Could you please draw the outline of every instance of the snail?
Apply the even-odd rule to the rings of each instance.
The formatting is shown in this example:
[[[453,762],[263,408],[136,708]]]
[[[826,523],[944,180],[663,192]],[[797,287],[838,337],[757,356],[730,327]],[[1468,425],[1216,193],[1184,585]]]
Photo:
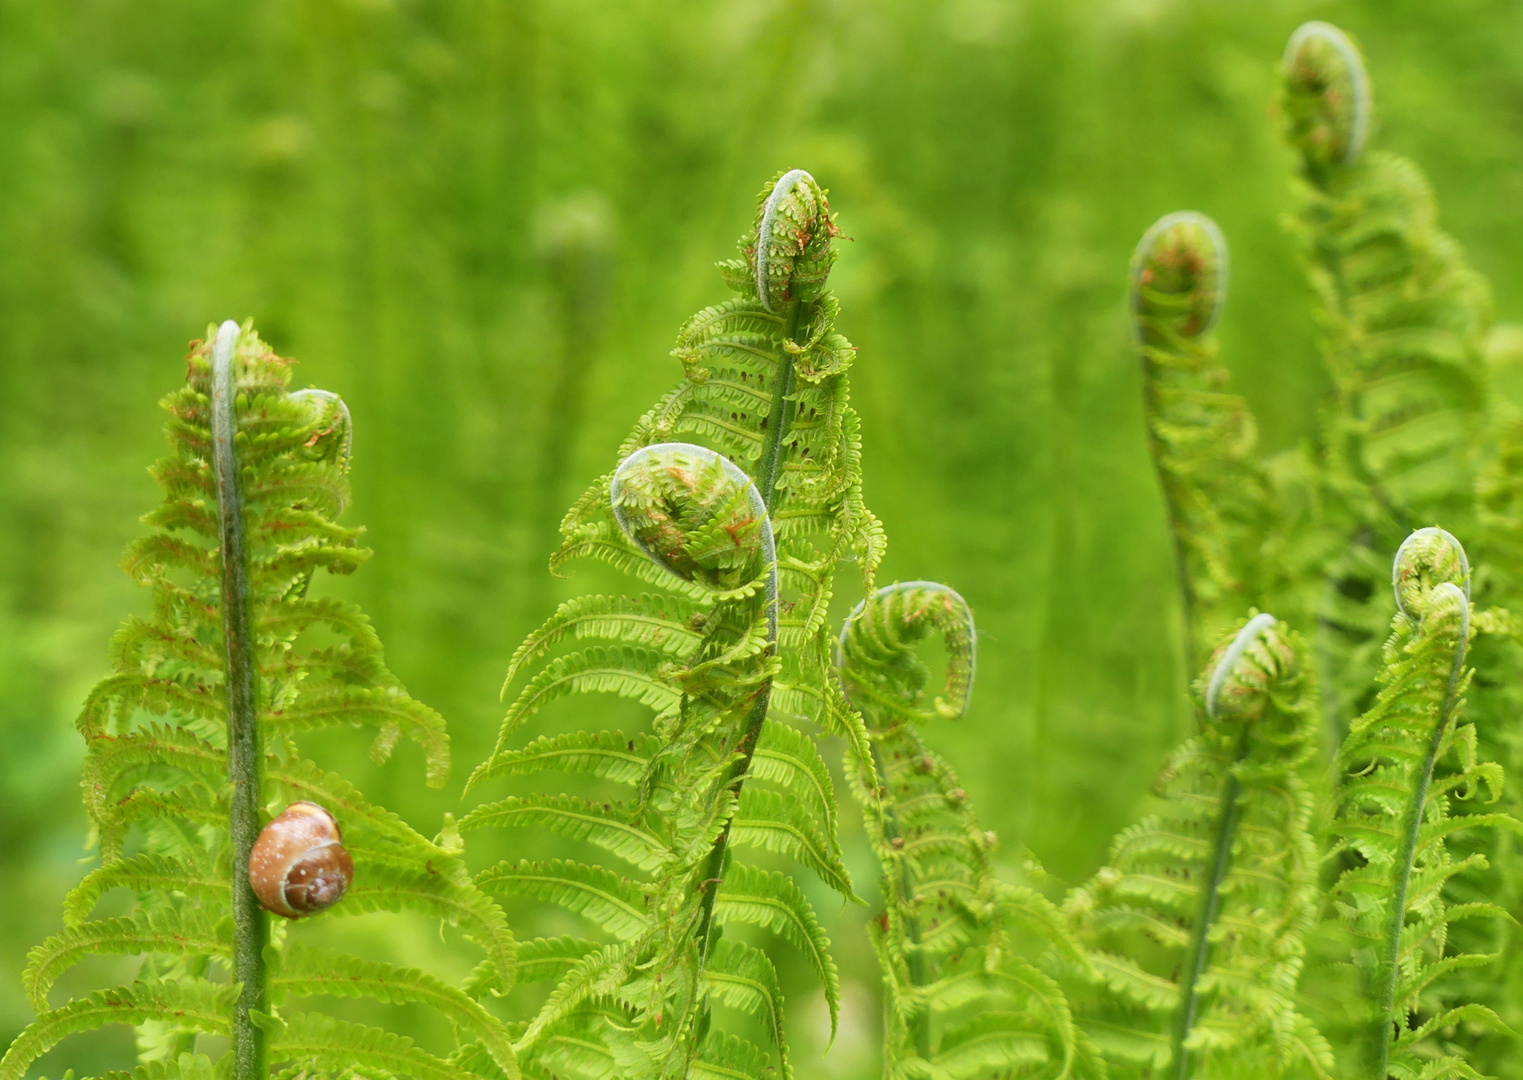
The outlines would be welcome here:
[[[298,800],[265,827],[252,849],[249,865],[249,881],[262,906],[279,915],[292,919],[324,911],[341,900],[353,878],[353,860],[341,842],[341,832],[333,816],[324,808],[312,802]]]

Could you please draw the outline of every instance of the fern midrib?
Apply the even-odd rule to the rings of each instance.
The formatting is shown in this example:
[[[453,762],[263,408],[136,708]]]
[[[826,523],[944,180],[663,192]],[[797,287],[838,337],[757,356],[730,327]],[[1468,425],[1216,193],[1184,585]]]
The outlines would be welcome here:
[[[905,955],[911,986],[916,988],[928,985],[925,957],[921,949],[922,942],[920,920],[914,915],[906,911],[902,913],[906,935],[911,947]],[[928,1063],[932,1057],[932,1048],[928,1009],[922,1009],[916,1016],[913,1028],[917,1054]],[[883,817],[883,837],[891,846],[895,838],[903,838],[895,805],[880,798],[879,803]],[[907,905],[916,894],[916,884],[907,858],[900,857],[899,870],[901,894]],[[883,779],[885,784],[888,773],[878,741],[890,732],[870,733],[872,757],[877,779]],[[901,724],[901,732],[907,736],[913,735]]]
[[[1155,420],[1161,409],[1157,384],[1157,375],[1159,368],[1148,353],[1149,346],[1143,343],[1141,350],[1145,376],[1143,380],[1147,431],[1155,471],[1169,510],[1171,551],[1177,584],[1180,591],[1184,626],[1186,678],[1198,668],[1196,638],[1198,618],[1195,590],[1190,576],[1184,542],[1181,535],[1182,517],[1181,510],[1172,494],[1171,481],[1164,466],[1166,448],[1155,427]]]
[[[1185,980],[1180,987],[1181,998],[1180,1019],[1176,1032],[1174,1049],[1177,1080],[1187,1080],[1190,1070],[1190,1059],[1185,1044],[1195,1024],[1199,981],[1209,962],[1209,932],[1218,915],[1221,887],[1229,867],[1240,807],[1241,784],[1235,772],[1229,770],[1219,803],[1218,828],[1213,853],[1210,876],[1203,890],[1192,936]],[[1233,766],[1247,758],[1251,727],[1245,724]]]
[[[233,979],[242,986],[235,1001],[231,1032],[234,1080],[264,1080],[267,1073],[266,1036],[252,1014],[267,1011],[266,973],[263,952],[268,939],[268,923],[247,876],[250,856],[260,831],[262,750],[256,709],[255,665],[249,615],[248,564],[244,540],[243,505],[236,448],[236,382],[234,369],[239,326],[230,320],[219,327],[213,354],[211,421],[218,504],[222,605],[228,703],[228,776],[232,785],[229,826],[233,852],[231,889],[234,926]]]
[[[1371,1074],[1373,1080],[1386,1080],[1395,1015],[1395,994],[1399,976],[1400,941],[1405,924],[1406,905],[1426,802],[1443,737],[1448,728],[1459,680],[1468,647],[1468,617],[1462,623],[1460,640],[1456,648],[1447,689],[1432,733],[1422,769],[1404,818],[1404,832],[1400,857],[1397,864],[1397,879],[1392,898],[1392,909],[1383,946],[1379,1007],[1373,1033],[1375,1041],[1375,1067]]]
[[[711,948],[713,911],[722,879],[725,859],[745,777],[749,770],[768,710],[773,682],[770,676],[759,688],[737,747],[741,756],[731,768],[728,780],[735,797],[736,811],[731,813],[706,862],[700,885],[703,895],[697,932],[700,948],[698,974],[700,981],[706,969]],[[770,513],[776,481],[780,471],[782,447],[790,415],[788,398],[793,378],[793,359],[785,345],[797,337],[803,304],[794,300],[789,307],[783,336],[780,340],[777,372],[774,378],[774,397],[767,424],[766,440],[759,462],[757,486],[765,510]],[[777,622],[775,616],[770,618],[766,656],[771,657],[777,650]],[[769,572],[775,576],[778,568],[774,565]]]

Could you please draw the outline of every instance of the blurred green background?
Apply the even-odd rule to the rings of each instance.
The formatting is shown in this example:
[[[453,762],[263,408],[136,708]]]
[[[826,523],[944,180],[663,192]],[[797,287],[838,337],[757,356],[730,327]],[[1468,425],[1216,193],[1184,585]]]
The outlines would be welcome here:
[[[1523,313],[1523,5],[1515,0],[1374,0],[1339,3],[1243,0],[281,0],[251,5],[185,0],[6,0],[0,9],[0,687],[0,1045],[31,1019],[17,979],[27,949],[59,925],[60,899],[87,857],[73,718],[119,620],[147,603],[116,562],[157,495],[144,469],[162,449],[157,399],[181,380],[186,343],[214,320],[250,317],[278,351],[301,360],[296,379],[342,392],[357,418],[354,521],[367,524],[376,559],[342,588],[372,614],[396,672],[451,722],[457,778],[442,792],[424,790],[415,753],[371,767],[360,733],[325,738],[314,752],[431,834],[496,735],[499,679],[515,643],[561,599],[599,578],[554,582],[543,569],[561,509],[609,464],[628,426],[678,375],[667,350],[688,314],[727,295],[710,263],[732,253],[762,183],[783,167],[807,167],[826,185],[848,237],[835,276],[843,330],[859,348],[853,398],[864,419],[866,494],[892,538],[883,579],[933,577],[959,587],[977,610],[983,647],[972,715],[930,737],[954,761],[1012,868],[1024,845],[1070,882],[1094,869],[1112,832],[1132,816],[1164,752],[1190,725],[1164,520],[1145,445],[1122,307],[1130,246],[1160,213],[1191,206],[1217,217],[1233,246],[1233,291],[1219,336],[1271,450],[1307,436],[1323,384],[1305,288],[1279,221],[1293,200],[1270,109],[1279,49],[1299,21],[1326,17],[1358,35],[1370,59],[1383,145],[1418,158],[1435,182],[1445,222],[1493,281],[1502,318]],[[800,1076],[876,1076],[877,977],[856,910],[828,909],[847,987],[844,1030],[824,1060],[819,1002],[803,974],[789,971]],[[458,978],[475,959],[469,947],[424,925],[352,922],[406,960]],[[68,1042],[42,1068],[121,1066],[130,1031]],[[849,825],[852,867],[864,887],[876,878],[858,827]],[[564,722],[615,727],[624,711],[595,703]],[[388,1022],[430,1042],[440,1033],[400,1012]]]

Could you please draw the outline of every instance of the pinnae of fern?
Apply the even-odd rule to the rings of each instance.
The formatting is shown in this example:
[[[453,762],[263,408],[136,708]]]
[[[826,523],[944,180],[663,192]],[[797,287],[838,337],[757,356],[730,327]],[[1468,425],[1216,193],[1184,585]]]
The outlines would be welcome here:
[[[1210,217],[1195,211],[1179,211],[1161,217],[1145,232],[1134,251],[1130,274],[1134,333],[1142,339],[1144,322],[1160,322],[1185,338],[1196,338],[1212,330],[1225,307],[1229,277],[1228,247],[1220,228]]]
[[[218,497],[223,627],[226,664],[228,777],[232,784],[230,830],[233,851],[232,900],[234,931],[233,979],[242,985],[235,1004],[232,1028],[233,1080],[261,1080],[266,1071],[266,1042],[264,1030],[255,1020],[255,1014],[268,1010],[264,950],[269,935],[268,920],[248,879],[250,856],[259,836],[263,756],[256,703],[255,673],[240,475],[236,449],[236,349],[241,327],[230,319],[220,325],[213,348],[211,417],[214,468]]]
[[[1370,126],[1371,100],[1370,84],[1360,52],[1344,31],[1323,21],[1310,21],[1298,28],[1288,40],[1282,63],[1286,93],[1285,110],[1293,142],[1309,160],[1321,165],[1335,164],[1347,168],[1360,158]]]
[[[758,297],[764,309],[770,313],[776,313],[769,292],[769,267],[774,227],[779,205],[800,181],[806,179],[813,183],[813,178],[806,170],[794,169],[785,173],[777,182],[765,203],[758,230],[755,265]]]
[[[315,422],[327,424],[314,434],[308,445],[308,452],[314,460],[333,460],[347,472],[353,454],[353,426],[351,413],[347,405],[338,394],[319,388],[309,388],[289,393],[288,400],[303,402],[313,411]]]
[[[1469,564],[1464,548],[1453,535],[1438,527],[1427,527],[1412,532],[1399,547],[1393,561],[1392,585],[1398,610],[1412,619],[1422,619],[1431,603],[1436,586],[1441,583],[1453,583],[1468,602],[1471,588]]]

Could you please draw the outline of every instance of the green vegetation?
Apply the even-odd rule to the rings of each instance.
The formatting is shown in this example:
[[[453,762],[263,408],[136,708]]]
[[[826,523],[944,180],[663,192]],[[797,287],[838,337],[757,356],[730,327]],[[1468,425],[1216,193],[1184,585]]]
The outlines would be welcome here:
[[[1177,2],[786,4],[769,8],[365,3],[213,9],[168,2],[74,13],[46,3],[4,9],[0,335],[12,357],[0,402],[0,754],[10,917],[0,935],[0,1077],[452,1077],[1119,1077],[1523,1077],[1523,856],[1523,382],[1514,267],[1516,30],[1503,4],[1258,5],[1239,12]],[[151,492],[152,401],[173,383],[186,329],[231,313],[344,396],[291,388],[291,364],[234,321],[192,346],[146,537],[127,543]],[[294,802],[269,828],[296,845],[270,885],[259,830]],[[735,258],[710,268],[725,235],[754,213]],[[507,665],[505,719],[490,694]]]

